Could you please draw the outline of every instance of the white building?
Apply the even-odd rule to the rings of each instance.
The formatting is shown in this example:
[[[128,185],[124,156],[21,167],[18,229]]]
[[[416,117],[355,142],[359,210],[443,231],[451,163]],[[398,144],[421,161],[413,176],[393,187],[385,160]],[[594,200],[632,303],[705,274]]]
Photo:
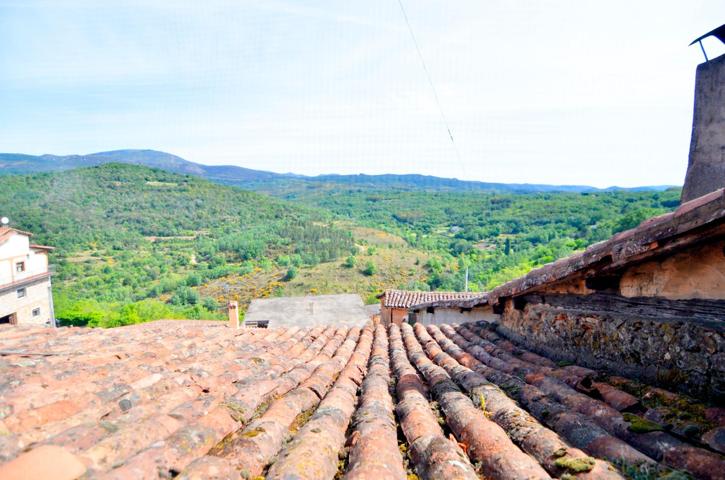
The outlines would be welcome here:
[[[29,325],[42,325],[55,326],[48,259],[48,253],[53,247],[30,244],[30,238],[32,234],[5,226],[0,226],[0,324]]]
[[[488,304],[488,293],[478,293],[470,298],[463,298],[445,299],[416,304],[410,307],[408,319],[412,323],[421,323],[425,325],[456,324],[484,321],[490,323],[498,321],[501,315],[494,313],[492,306]]]

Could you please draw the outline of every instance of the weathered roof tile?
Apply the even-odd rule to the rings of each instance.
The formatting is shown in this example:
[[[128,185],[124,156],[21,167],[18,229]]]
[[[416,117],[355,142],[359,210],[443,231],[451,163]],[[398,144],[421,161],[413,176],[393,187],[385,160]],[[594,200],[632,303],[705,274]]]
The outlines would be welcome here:
[[[0,478],[7,480],[47,479],[62,480],[72,480],[78,478],[86,472],[86,466],[75,456],[62,447],[46,445],[31,450],[4,464],[0,464]]]
[[[387,290],[377,297],[382,299],[382,305],[386,307],[399,308],[409,308],[416,305],[449,300],[467,300],[481,295],[480,293],[468,292],[432,292],[416,291],[394,290]]]
[[[623,458],[654,463],[644,450],[679,468],[686,468],[700,478],[715,478],[723,459],[716,452],[721,431],[713,430],[697,441],[671,441],[669,432],[635,436],[622,427],[620,408],[630,409],[632,400],[613,383],[592,382],[589,389],[580,388],[582,378],[595,378],[596,372],[576,366],[560,368],[548,359],[472,325],[440,328],[378,327],[352,328],[336,326],[263,330],[234,330],[215,322],[156,322],[117,329],[0,329],[0,340],[12,342],[14,352],[0,353],[0,478],[59,478],[135,479],[139,478],[238,479],[242,473],[282,478],[299,474],[307,478],[393,476],[401,479],[415,471],[421,478],[460,475],[469,479],[482,472],[502,479],[532,471],[540,479],[567,473],[555,456],[559,451],[592,467],[572,474],[580,479],[621,477],[605,460]],[[410,451],[411,466],[407,470],[399,449],[395,413],[408,442],[402,439],[402,449]],[[705,412],[710,430],[723,413],[713,407]],[[440,419],[429,404],[429,394],[441,401]],[[445,436],[438,423],[444,420],[456,436]],[[502,384],[501,391],[488,382]],[[50,472],[41,469],[53,464]]]

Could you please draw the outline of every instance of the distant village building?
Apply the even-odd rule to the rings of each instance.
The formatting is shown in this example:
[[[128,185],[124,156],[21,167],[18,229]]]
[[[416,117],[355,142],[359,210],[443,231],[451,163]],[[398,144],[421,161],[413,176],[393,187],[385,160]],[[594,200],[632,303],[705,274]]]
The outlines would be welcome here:
[[[371,314],[367,311],[361,297],[356,294],[339,294],[337,295],[328,295],[270,298],[252,300],[244,318],[244,325],[253,327],[272,328],[297,326],[303,327],[319,325],[362,326],[371,318]]]
[[[500,317],[487,302],[488,293],[481,293],[471,298],[447,300],[441,300],[414,305],[409,310],[409,320],[413,323],[421,323],[425,325],[460,324],[468,322],[496,322]]]
[[[27,325],[42,325],[55,326],[48,257],[48,253],[53,247],[30,244],[30,238],[32,234],[6,226],[0,226],[0,324]]]
[[[480,293],[466,292],[432,292],[414,291],[394,290],[390,289],[377,296],[379,297],[381,306],[380,319],[385,326],[394,323],[399,325],[404,322],[414,321],[414,318],[410,317],[410,309],[415,306],[426,303],[439,301],[468,300],[480,295]]]

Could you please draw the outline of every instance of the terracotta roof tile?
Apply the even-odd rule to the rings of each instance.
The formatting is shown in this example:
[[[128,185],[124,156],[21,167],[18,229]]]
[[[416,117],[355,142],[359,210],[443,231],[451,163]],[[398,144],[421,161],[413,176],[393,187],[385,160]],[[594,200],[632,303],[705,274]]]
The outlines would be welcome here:
[[[72,480],[78,478],[86,472],[86,468],[80,459],[70,453],[65,448],[49,445],[44,445],[31,450],[0,466],[0,477],[4,480],[21,480],[47,478],[52,478],[58,480]]]
[[[620,473],[606,461],[624,458],[658,468],[671,467],[688,470],[699,478],[716,478],[723,469],[721,429],[704,429],[701,440],[666,433],[636,434],[627,430],[620,409],[642,408],[618,386],[629,380],[605,376],[578,366],[559,367],[551,360],[526,350],[478,325],[427,327],[350,327],[334,325],[284,329],[231,329],[221,322],[167,321],[106,330],[73,328],[0,328],[0,478],[62,478],[135,479],[140,478],[227,479],[265,475],[269,478],[401,478],[414,473],[421,477],[561,478],[566,472],[582,479],[622,479]],[[579,459],[588,466],[581,471],[568,471],[559,458]],[[706,410],[708,419],[725,418],[721,409],[714,406]],[[429,401],[436,400],[441,408],[438,419]],[[454,432],[444,435],[441,420]],[[409,452],[407,465],[400,450]],[[404,436],[398,437],[396,418]]]
[[[481,295],[480,293],[470,292],[432,292],[416,291],[394,290],[387,290],[378,297],[382,299],[382,303],[384,307],[403,308],[409,308],[416,305],[439,301],[458,300],[467,300]]]

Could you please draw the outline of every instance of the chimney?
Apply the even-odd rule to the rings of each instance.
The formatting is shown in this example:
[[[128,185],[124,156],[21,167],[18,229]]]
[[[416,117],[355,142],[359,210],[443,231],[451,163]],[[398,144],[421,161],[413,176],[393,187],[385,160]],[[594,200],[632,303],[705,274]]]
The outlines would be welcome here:
[[[688,166],[681,198],[683,203],[709,193],[725,186],[725,54],[697,66],[692,133]]]
[[[239,319],[238,306],[238,302],[234,301],[229,301],[227,305],[228,318],[228,322],[229,326],[233,329],[239,329]]]

